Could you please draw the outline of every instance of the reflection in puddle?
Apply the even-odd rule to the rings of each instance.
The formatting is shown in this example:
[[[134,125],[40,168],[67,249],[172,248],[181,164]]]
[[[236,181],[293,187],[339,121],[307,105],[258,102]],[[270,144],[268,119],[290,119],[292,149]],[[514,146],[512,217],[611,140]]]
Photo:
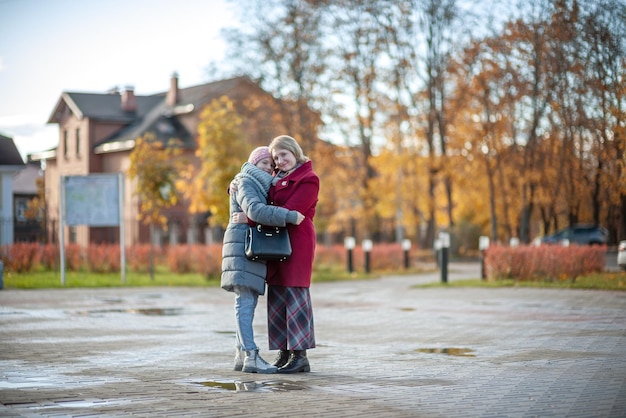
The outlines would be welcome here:
[[[183,312],[181,308],[148,308],[146,309],[130,309],[126,312],[135,313],[151,316],[174,316],[179,315]]]
[[[106,303],[115,304],[124,302],[122,298],[112,297],[101,297],[95,299],[102,301]]]
[[[23,314],[26,312],[12,311],[1,309],[0,311],[0,315],[18,315]]]
[[[38,403],[26,403],[22,402],[10,403],[6,403],[4,405],[18,409],[48,410],[52,409],[73,408],[77,408],[110,407],[116,405],[121,405],[131,403],[127,400],[103,400],[105,399],[87,400],[78,399],[76,400],[53,400],[49,403],[42,404]]]
[[[464,348],[424,348],[420,349],[415,349],[416,352],[424,353],[447,354],[445,355],[464,357],[475,357],[474,352],[475,351],[470,349]]]
[[[80,311],[76,314],[83,315],[98,315],[112,313],[127,313],[144,315],[149,316],[174,316],[181,315],[183,310],[180,308],[149,308],[135,309],[130,308],[126,309],[102,309],[98,310]]]
[[[286,381],[270,381],[266,382],[246,381],[206,381],[202,382],[195,382],[204,386],[220,390],[242,392],[277,392],[297,390],[302,390],[307,388],[303,385],[298,383]]]

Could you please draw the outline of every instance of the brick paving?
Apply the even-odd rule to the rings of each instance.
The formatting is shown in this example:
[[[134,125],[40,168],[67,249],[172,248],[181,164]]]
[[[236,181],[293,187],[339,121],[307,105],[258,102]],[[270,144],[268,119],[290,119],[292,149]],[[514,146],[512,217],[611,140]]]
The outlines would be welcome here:
[[[233,295],[217,288],[143,288],[20,290],[0,290],[0,417],[189,417],[289,417],[297,416],[336,417],[626,417],[626,292],[538,289],[417,288],[413,285],[439,280],[439,272],[364,281],[313,284],[312,290],[318,347],[309,351],[312,372],[295,375],[259,375],[232,371],[234,335]],[[270,361],[275,353],[267,350],[264,296],[259,302],[255,327],[262,355]],[[479,264],[451,263],[449,281],[479,276]]]

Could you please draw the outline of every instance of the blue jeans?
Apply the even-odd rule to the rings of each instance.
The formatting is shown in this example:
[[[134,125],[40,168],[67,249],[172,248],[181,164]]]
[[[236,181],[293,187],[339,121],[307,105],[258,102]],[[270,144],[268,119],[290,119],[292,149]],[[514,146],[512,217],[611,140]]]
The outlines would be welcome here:
[[[236,295],[235,302],[235,309],[237,326],[236,333],[236,345],[242,349],[240,350],[249,351],[255,350],[258,348],[254,340],[253,324],[254,314],[257,304],[258,298],[258,294],[250,288],[242,286],[235,286],[234,291]]]

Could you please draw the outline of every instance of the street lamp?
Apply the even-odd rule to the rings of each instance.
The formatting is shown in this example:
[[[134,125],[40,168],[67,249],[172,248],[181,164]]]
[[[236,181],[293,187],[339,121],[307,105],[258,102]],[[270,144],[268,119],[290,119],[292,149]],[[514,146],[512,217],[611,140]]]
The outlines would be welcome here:
[[[354,271],[353,266],[353,251],[355,247],[356,243],[356,242],[354,237],[346,237],[344,240],[344,245],[347,250],[347,264],[348,272],[351,273]]]
[[[370,253],[372,249],[373,245],[373,244],[372,240],[368,239],[364,239],[366,240],[363,240],[362,245],[365,255],[365,271],[368,275],[370,272]]]
[[[409,268],[409,251],[411,247],[411,241],[408,239],[403,239],[402,242],[402,247],[404,255],[404,268],[407,269]]]
[[[446,232],[439,232],[439,240],[441,248],[441,279],[442,283],[448,283],[448,252],[450,245],[450,234]]]
[[[479,239],[479,247],[481,262],[481,277],[483,280],[486,279],[485,262],[485,253],[488,248],[490,244],[490,240],[488,236],[480,236]]]

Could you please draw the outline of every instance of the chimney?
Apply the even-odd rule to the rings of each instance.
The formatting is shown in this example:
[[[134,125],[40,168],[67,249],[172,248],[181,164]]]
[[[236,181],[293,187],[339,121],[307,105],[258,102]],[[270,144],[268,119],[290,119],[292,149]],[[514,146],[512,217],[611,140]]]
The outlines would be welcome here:
[[[178,78],[178,73],[174,72],[171,77],[170,82],[170,88],[166,96],[166,103],[170,106],[174,106],[178,103],[179,99]]]
[[[131,86],[126,86],[121,96],[121,106],[123,111],[128,112],[135,112],[137,109],[137,103],[136,98],[134,94],[134,88]]]

